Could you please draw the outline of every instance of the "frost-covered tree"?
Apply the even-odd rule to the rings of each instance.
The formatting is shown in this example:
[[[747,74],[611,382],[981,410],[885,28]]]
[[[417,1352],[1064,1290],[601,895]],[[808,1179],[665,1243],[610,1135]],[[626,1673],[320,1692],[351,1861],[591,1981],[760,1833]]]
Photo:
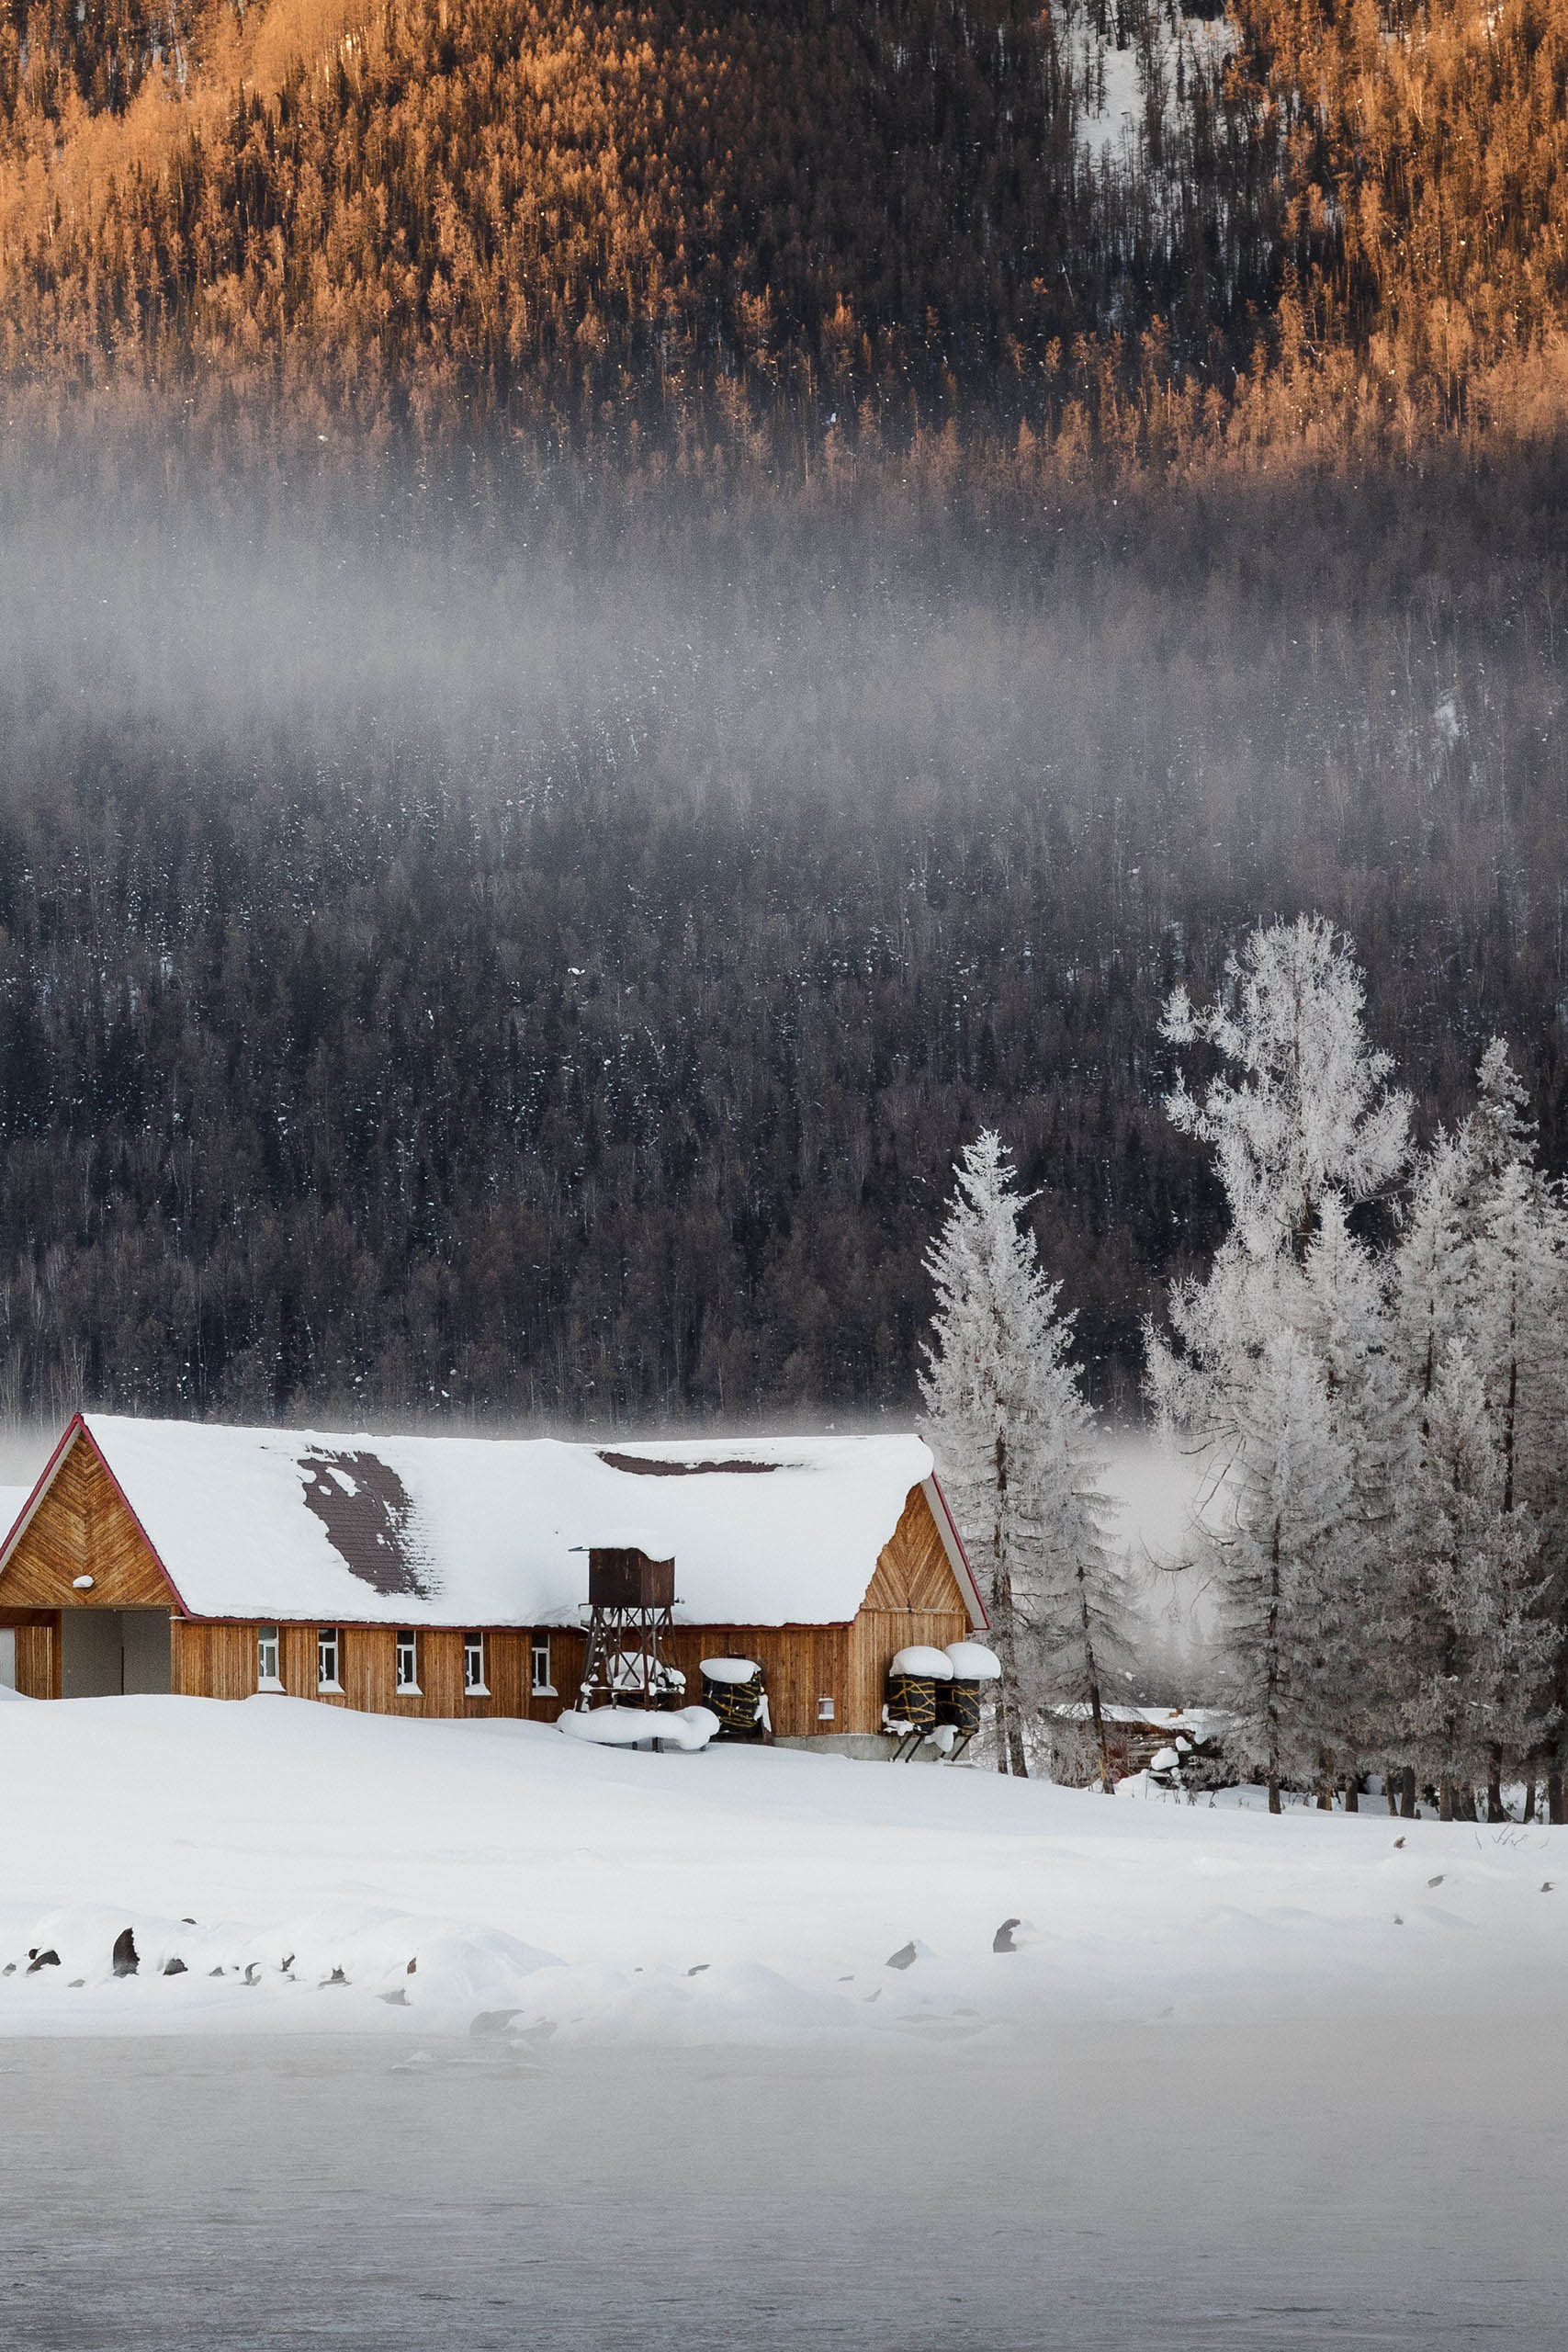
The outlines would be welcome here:
[[[1168,1302],[1171,1338],[1147,1331],[1149,1390],[1163,1419],[1203,1455],[1213,1475],[1206,1542],[1219,1592],[1241,1743],[1263,1772],[1276,1812],[1284,1773],[1352,1777],[1372,1711],[1367,1628],[1382,1614],[1382,1570],[1408,1451],[1408,1419],[1379,1273],[1348,1226],[1348,1209],[1389,1189],[1408,1161],[1408,1098],[1387,1088],[1391,1064],[1365,1037],[1361,980],[1348,946],[1324,921],[1305,918],[1257,930],[1227,964],[1224,1002],[1198,1012],[1179,989],[1168,1002],[1164,1032],[1174,1044],[1211,1046],[1225,1062],[1199,1101],[1179,1080],[1168,1102],[1178,1127],[1213,1146],[1231,1225],[1207,1280],[1179,1283]]]
[[[1090,1414],[1066,1355],[1072,1319],[1058,1313],[1059,1286],[1040,1268],[1034,1238],[1019,1224],[1032,1197],[1021,1193],[1010,1157],[997,1134],[987,1130],[964,1150],[955,1167],[955,1194],[926,1261],[938,1300],[919,1384],[942,1470],[964,1524],[976,1531],[993,1634],[1003,1671],[998,1695],[998,1764],[1003,1771],[1027,1772],[1028,1722],[1043,1702],[1077,1699],[1089,1708],[1104,1785],[1110,1784],[1101,1700],[1106,1649],[1119,1639],[1120,1588],[1104,1534],[1108,1511]]]
[[[1363,1027],[1364,987],[1348,945],[1324,918],[1306,916],[1257,929],[1226,965],[1223,1001],[1199,1011],[1179,986],[1167,1001],[1162,1032],[1175,1045],[1213,1046],[1227,1064],[1197,1099],[1179,1077],[1167,1102],[1177,1128],[1213,1146],[1235,1233],[1251,1256],[1267,1257],[1282,1245],[1303,1258],[1327,1190],[1354,1204],[1387,1189],[1408,1160],[1409,1097],[1386,1088],[1392,1059],[1371,1046]]]
[[[1081,1392],[1077,1368],[1059,1351],[1043,1384],[1046,1415],[1038,1433],[1036,1476],[1042,1509],[1040,1551],[1017,1600],[1023,1637],[1021,1664],[1025,1700],[1039,1710],[1083,1712],[1093,1735],[1100,1787],[1110,1794],[1112,1779],[1102,1703],[1103,1682],[1126,1657],[1126,1589],[1111,1536],[1115,1508],[1105,1491],[1106,1458],[1098,1439],[1094,1412]],[[1054,1328],[1065,1349],[1072,1319],[1059,1317]]]
[[[1284,1253],[1260,1264],[1233,1240],[1224,1245],[1207,1283],[1179,1285],[1168,1305],[1176,1345],[1149,1334],[1149,1383],[1161,1419],[1202,1456],[1212,1485],[1201,1535],[1219,1600],[1219,1627],[1239,1751],[1267,1785],[1270,1812],[1280,1812],[1286,1778],[1322,1777],[1328,1728],[1325,1695],[1352,1639],[1346,1614],[1349,1583],[1345,1544],[1353,1510],[1351,1452],[1335,1420],[1325,1371],[1305,1333],[1309,1320],[1303,1276]]]
[[[1418,1454],[1416,1403],[1401,1352],[1387,1267],[1351,1229],[1342,1199],[1326,1193],[1302,1272],[1298,1329],[1319,1370],[1332,1442],[1340,1450],[1345,1509],[1333,1555],[1335,1574],[1324,1589],[1312,1677],[1304,1692],[1319,1744],[1322,1788],[1325,1790],[1331,1760],[1345,1788],[1347,1806],[1355,1806],[1360,1762],[1382,1753],[1389,1694],[1395,1678],[1401,1522]]]
[[[1325,1737],[1321,1696],[1326,1660],[1344,1646],[1345,1574],[1342,1549],[1349,1506],[1349,1462],[1334,1429],[1320,1366],[1300,1335],[1286,1325],[1267,1335],[1248,1381],[1234,1399],[1237,1442],[1231,1476],[1229,1522],[1217,1527],[1217,1544],[1224,1561],[1224,1627],[1238,1698],[1238,1748],[1262,1772],[1272,1811],[1280,1810],[1281,1780],[1322,1778]]]
[[[1535,1706],[1552,1635],[1541,1614],[1542,1587],[1536,1527],[1528,1508],[1506,1498],[1507,1474],[1495,1420],[1482,1376],[1460,1340],[1450,1341],[1442,1351],[1426,1402],[1424,1442],[1410,1509],[1410,1555],[1416,1569],[1404,1635],[1408,1668],[1398,1728],[1424,1777],[1438,1784],[1441,1817],[1453,1819],[1459,1791],[1484,1779],[1493,1818],[1502,1818],[1500,1786],[1503,1758],[1521,1758],[1537,1732]]]
[[[1520,1724],[1528,1718],[1545,1745],[1553,1819],[1562,1818],[1563,1713],[1568,1703],[1568,1502],[1561,1466],[1561,1437],[1568,1405],[1568,1340],[1564,1339],[1564,1273],[1568,1273],[1568,1228],[1560,1196],[1536,1166],[1534,1128],[1526,1116],[1526,1093],[1502,1040],[1492,1040],[1478,1069],[1478,1105],[1454,1136],[1441,1135],[1422,1157],[1397,1257],[1403,1346],[1421,1411],[1421,1481],[1404,1546],[1409,1618],[1418,1629],[1460,1572],[1446,1564],[1457,1537],[1450,1523],[1462,1500],[1467,1544],[1463,1606],[1446,1639],[1460,1663],[1461,1690],[1449,1691],[1462,1725],[1481,1707],[1496,1728],[1466,1770],[1485,1778],[1489,1817],[1502,1817],[1501,1777],[1506,1754],[1519,1758]],[[1428,1675],[1427,1696],[1407,1680],[1404,1713],[1435,1722],[1429,1668],[1419,1666],[1421,1644],[1413,1637],[1402,1649],[1408,1678]],[[1529,1624],[1517,1633],[1517,1591],[1530,1589]],[[1455,1391],[1467,1397],[1472,1429],[1456,1431]],[[1495,1679],[1510,1659],[1508,1690]]]

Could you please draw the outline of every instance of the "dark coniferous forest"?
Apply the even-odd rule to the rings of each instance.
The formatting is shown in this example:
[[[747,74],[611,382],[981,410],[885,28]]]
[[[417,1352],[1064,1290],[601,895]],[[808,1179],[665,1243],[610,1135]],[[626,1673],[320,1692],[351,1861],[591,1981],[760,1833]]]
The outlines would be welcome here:
[[[432,1412],[603,1419],[908,1411],[930,1295],[919,1266],[959,1146],[989,1122],[1012,1146],[1097,1397],[1136,1409],[1141,1318],[1213,1244],[1222,1214],[1205,1156],[1167,1125],[1157,1009],[1178,978],[1206,994],[1258,918],[1318,907],[1350,931],[1368,971],[1371,1021],[1431,1125],[1463,1111],[1485,1038],[1505,1033],[1531,1084],[1548,1165],[1568,1167],[1560,685],[1568,601],[1562,423],[1563,26],[1536,1],[1493,13],[1242,6],[1227,18],[984,7],[547,8],[494,5],[67,10],[17,4],[0,21],[0,1298],[6,1409],[58,1414],[82,1397],[146,1410],[325,1419]],[[1117,144],[1095,130],[1129,59],[1142,96]]]

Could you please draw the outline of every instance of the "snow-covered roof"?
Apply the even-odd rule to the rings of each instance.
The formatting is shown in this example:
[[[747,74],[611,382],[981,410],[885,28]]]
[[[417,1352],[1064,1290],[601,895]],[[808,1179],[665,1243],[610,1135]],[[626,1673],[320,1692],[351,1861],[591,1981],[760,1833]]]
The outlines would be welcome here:
[[[1222,1736],[1235,1720],[1230,1712],[1213,1708],[1173,1708],[1155,1703],[1141,1705],[1103,1702],[1100,1710],[1103,1720],[1113,1724],[1140,1727],[1173,1736],[1179,1734],[1198,1742]],[[1088,1720],[1093,1712],[1088,1702],[1066,1703],[1052,1711],[1066,1719]]]
[[[727,1625],[844,1623],[853,1619],[912,1487],[925,1485],[962,1589],[973,1590],[923,1443],[916,1434],[580,1443],[538,1440],[328,1434],[88,1414],[83,1423],[188,1613],[196,1617],[448,1625],[574,1625],[587,1602],[588,1546],[624,1542],[628,1524],[656,1557],[674,1556],[678,1623]],[[35,1510],[70,1442],[70,1431],[33,1495]]]

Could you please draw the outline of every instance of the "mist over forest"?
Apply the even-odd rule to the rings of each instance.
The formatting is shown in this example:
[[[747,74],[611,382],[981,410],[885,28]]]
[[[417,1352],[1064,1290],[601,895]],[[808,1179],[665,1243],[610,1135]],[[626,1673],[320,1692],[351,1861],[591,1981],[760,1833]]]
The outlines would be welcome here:
[[[462,458],[186,477],[118,454],[103,472],[35,446],[4,474],[0,626],[0,1284],[6,1411],[58,1417],[81,1396],[142,1411],[360,1419],[433,1412],[635,1421],[909,1410],[930,1296],[920,1265],[960,1146],[988,1123],[1012,1146],[1094,1396],[1123,1417],[1139,1409],[1140,1318],[1214,1247],[1223,1214],[1207,1155],[1168,1125],[1158,1007],[1176,979],[1208,996],[1243,931],[1262,917],[1318,908],[1349,931],[1368,973],[1370,1027],[1416,1095],[1422,1130],[1464,1111],[1485,1038],[1506,1035],[1531,1088],[1548,1167],[1567,1166],[1558,639],[1568,615],[1554,451],[1478,469],[1442,458],[1360,477],[1134,483],[988,502],[880,481],[831,499],[703,484],[644,497],[561,469],[476,499]]]

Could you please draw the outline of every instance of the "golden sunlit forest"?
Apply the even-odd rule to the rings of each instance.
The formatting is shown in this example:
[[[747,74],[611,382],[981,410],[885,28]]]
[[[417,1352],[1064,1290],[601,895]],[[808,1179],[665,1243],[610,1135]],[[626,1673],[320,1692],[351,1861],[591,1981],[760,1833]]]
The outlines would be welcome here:
[[[1532,435],[1555,424],[1568,382],[1568,9],[1562,0],[1326,6],[1320,0],[1240,0],[1224,17],[1180,17],[1158,0],[1075,0],[1043,10],[1005,0],[807,0],[788,8],[569,0],[8,0],[0,26],[0,343],[13,420],[161,413],[222,452],[351,430],[358,441],[492,433],[537,459],[572,452],[634,474],[672,463],[701,473],[942,463],[942,433],[960,434],[964,460],[1032,479],[1102,461],[1122,466],[1398,454],[1440,437]],[[1108,87],[1132,97],[1109,138]]]

